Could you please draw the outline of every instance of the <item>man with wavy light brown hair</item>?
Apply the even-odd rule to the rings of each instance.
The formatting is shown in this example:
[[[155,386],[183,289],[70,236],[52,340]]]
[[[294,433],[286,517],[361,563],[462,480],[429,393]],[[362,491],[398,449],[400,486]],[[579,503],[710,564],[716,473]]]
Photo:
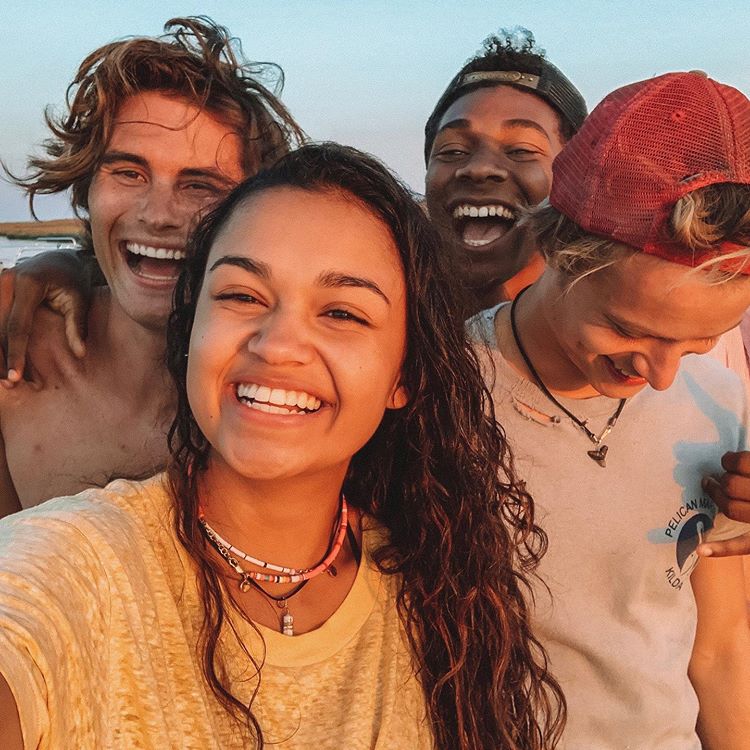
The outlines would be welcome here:
[[[166,431],[172,418],[174,397],[163,364],[164,330],[189,231],[197,218],[245,177],[272,163],[303,136],[282,103],[260,80],[262,76],[281,73],[272,66],[247,64],[226,30],[203,17],[169,20],[162,38],[135,37],[95,49],[82,63],[68,93],[68,111],[59,120],[46,116],[52,136],[45,144],[46,155],[29,160],[29,175],[16,181],[28,192],[32,208],[35,195],[70,190],[73,209],[84,219],[87,246],[93,252],[108,285],[97,288],[87,315],[87,345],[77,344],[78,358],[67,349],[64,321],[50,311],[41,311],[35,321],[28,349],[42,385],[22,382],[21,373],[11,369],[4,384],[16,387],[0,391],[0,420],[3,444],[0,453],[0,514],[104,482],[112,476],[153,474],[166,458]]]

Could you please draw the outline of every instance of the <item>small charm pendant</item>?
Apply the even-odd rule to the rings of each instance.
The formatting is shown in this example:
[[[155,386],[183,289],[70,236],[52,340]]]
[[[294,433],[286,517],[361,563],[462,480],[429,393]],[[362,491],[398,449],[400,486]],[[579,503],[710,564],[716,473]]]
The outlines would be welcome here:
[[[293,617],[287,610],[282,617],[282,624],[281,631],[283,635],[288,636],[293,636],[294,634],[293,626],[294,622]]]
[[[251,585],[249,577],[245,574],[243,574],[239,581],[238,585],[239,589],[242,593],[247,593],[251,589]]]
[[[594,450],[587,451],[587,455],[595,461],[602,467],[605,468],[606,466],[606,457],[608,450],[608,445],[603,445],[598,448]]]

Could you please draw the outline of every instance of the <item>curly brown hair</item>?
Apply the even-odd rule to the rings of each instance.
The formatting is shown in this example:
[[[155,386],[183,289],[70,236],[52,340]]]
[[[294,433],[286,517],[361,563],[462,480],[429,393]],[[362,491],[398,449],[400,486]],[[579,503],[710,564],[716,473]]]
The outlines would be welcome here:
[[[164,91],[194,102],[237,132],[243,142],[243,166],[246,176],[268,166],[304,140],[304,133],[278,98],[283,84],[283,73],[277,65],[270,63],[251,63],[244,60],[239,42],[223,27],[204,17],[171,18],[164,26],[165,35],[157,38],[136,37],[110,43],[95,50],[84,59],[67,91],[67,113],[57,118],[48,107],[44,118],[53,135],[42,144],[46,155],[28,158],[29,173],[24,177],[10,177],[27,192],[32,215],[36,195],[55,193],[71,188],[71,202],[76,214],[86,222],[89,188],[110,139],[119,107],[126,98],[145,91]]]
[[[250,705],[244,705],[222,685],[218,647],[221,628],[232,623],[225,606],[235,608],[210,553],[197,516],[199,476],[207,465],[210,447],[191,414],[186,391],[187,352],[207,258],[216,237],[239,206],[259,192],[282,186],[309,191],[337,192],[362,205],[389,228],[401,257],[407,288],[407,345],[401,381],[411,399],[405,408],[387,412],[373,437],[352,459],[343,488],[348,501],[378,521],[388,531],[388,542],[374,557],[382,573],[398,576],[397,603],[424,694],[437,747],[443,750],[542,750],[553,746],[561,734],[565,709],[562,692],[547,671],[546,655],[530,630],[527,604],[528,580],[546,547],[546,537],[534,522],[532,500],[515,476],[505,435],[494,418],[491,397],[484,384],[478,360],[465,332],[453,269],[441,252],[439,238],[408,191],[378,161],[355,150],[333,144],[307,145],[281,159],[273,168],[243,183],[196,228],[168,327],[168,366],[176,382],[179,408],[169,436],[172,457],[168,473],[175,504],[177,535],[196,563],[205,616],[200,644],[205,678],[218,698],[237,718],[248,723],[258,747],[263,747],[263,733]],[[246,652],[261,677],[263,655]]]

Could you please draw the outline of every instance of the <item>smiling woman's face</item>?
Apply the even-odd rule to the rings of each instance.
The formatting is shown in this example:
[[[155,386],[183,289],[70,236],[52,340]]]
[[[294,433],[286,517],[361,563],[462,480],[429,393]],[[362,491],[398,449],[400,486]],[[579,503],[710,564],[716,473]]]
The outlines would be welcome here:
[[[397,249],[387,226],[356,199],[345,194],[283,187],[264,190],[239,206],[218,235],[210,252],[191,337],[187,378],[188,397],[195,419],[212,447],[210,455],[243,477],[264,480],[333,471],[344,472],[352,455],[364,445],[377,428],[387,408],[400,408],[407,400],[400,383],[406,336],[405,281]]]

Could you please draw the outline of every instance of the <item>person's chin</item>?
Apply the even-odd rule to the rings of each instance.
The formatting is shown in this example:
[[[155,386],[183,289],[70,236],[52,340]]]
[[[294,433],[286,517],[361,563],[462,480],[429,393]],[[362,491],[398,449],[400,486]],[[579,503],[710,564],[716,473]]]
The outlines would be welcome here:
[[[492,285],[501,285],[514,276],[520,269],[519,265],[520,261],[515,243],[509,241],[507,235],[482,246],[471,246],[459,241],[459,245],[465,262],[467,280],[470,287],[480,289]]]

